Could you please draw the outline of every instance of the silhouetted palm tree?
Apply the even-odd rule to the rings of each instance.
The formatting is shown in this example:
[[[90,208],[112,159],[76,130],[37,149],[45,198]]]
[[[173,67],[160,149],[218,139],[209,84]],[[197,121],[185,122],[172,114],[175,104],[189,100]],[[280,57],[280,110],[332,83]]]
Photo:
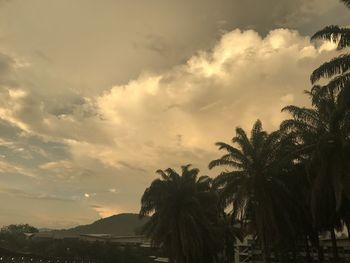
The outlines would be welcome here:
[[[346,187],[349,181],[350,172],[349,165],[350,158],[349,129],[349,114],[348,109],[339,117],[339,103],[339,95],[324,87],[315,86],[308,94],[311,96],[313,108],[302,108],[294,106],[287,106],[282,111],[287,111],[293,115],[293,119],[285,120],[281,125],[281,130],[288,131],[295,137],[297,145],[300,161],[305,163],[308,167],[309,178],[311,183],[311,207],[314,223],[318,230],[330,230],[333,241],[334,258],[338,259],[334,229],[341,227],[339,210],[343,207],[344,199],[348,194]]]
[[[290,239],[294,240],[295,228],[295,221],[293,217],[293,206],[287,189],[279,178],[283,172],[284,163],[279,156],[283,156],[284,149],[281,143],[281,136],[279,132],[268,133],[263,131],[261,122],[258,120],[254,125],[249,139],[244,129],[236,128],[236,135],[232,140],[234,146],[221,142],[216,143],[220,150],[225,150],[227,153],[220,158],[212,161],[209,165],[210,169],[221,166],[229,168],[215,178],[214,184],[218,187],[221,201],[226,206],[232,205],[232,214],[235,219],[240,222],[247,231],[258,235],[263,247],[266,261],[269,261],[269,253],[270,245],[282,242],[288,243]]]
[[[336,240],[333,228],[340,227],[339,219],[342,219],[345,224],[349,225],[349,218],[348,205],[350,198],[349,191],[345,191],[350,187],[350,142],[349,142],[350,130],[350,54],[343,54],[328,62],[324,63],[311,74],[311,82],[314,84],[323,78],[328,78],[331,80],[325,85],[318,85],[314,86],[310,93],[315,111],[318,114],[316,122],[323,125],[325,129],[316,138],[310,160],[313,167],[313,180],[312,184],[313,194],[312,204],[314,217],[317,214],[323,217],[321,224],[324,225],[327,220],[330,226],[335,261],[338,261]],[[315,33],[312,39],[324,39],[337,43],[337,49],[342,50],[350,46],[350,29],[346,27],[332,26],[328,26],[323,29]],[[350,7],[350,0],[341,0],[348,7]],[[326,211],[317,209],[327,207]],[[318,217],[315,223],[321,223]],[[332,206],[336,208],[332,212]],[[304,122],[311,121],[304,119]],[[310,147],[311,143],[306,143]]]
[[[160,170],[156,172],[162,177],[153,181],[149,188],[146,189],[142,197],[141,204],[140,216],[151,215],[151,217],[144,229],[145,234],[150,237],[153,244],[163,248],[173,262],[180,263],[215,262],[218,253],[222,246],[219,223],[218,197],[216,193],[212,188],[210,178],[206,176],[198,177],[199,170],[192,168],[188,165],[182,167],[182,174],[180,175],[174,170],[170,168],[164,171]]]

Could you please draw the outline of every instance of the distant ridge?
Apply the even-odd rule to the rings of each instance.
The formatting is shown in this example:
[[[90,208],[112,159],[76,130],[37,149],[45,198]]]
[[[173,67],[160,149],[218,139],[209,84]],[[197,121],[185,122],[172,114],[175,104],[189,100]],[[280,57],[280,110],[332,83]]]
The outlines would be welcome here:
[[[138,214],[126,213],[115,215],[108,217],[104,218],[96,221],[91,224],[78,226],[70,229],[65,230],[53,231],[56,232],[60,232],[66,234],[107,234],[121,236],[127,236],[139,234],[141,227],[147,222],[149,218],[147,217],[140,219]]]

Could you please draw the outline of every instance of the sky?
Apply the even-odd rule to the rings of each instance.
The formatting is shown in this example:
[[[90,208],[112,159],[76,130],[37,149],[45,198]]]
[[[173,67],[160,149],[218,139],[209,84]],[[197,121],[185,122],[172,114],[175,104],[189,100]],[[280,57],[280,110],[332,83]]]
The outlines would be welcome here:
[[[218,141],[229,142],[237,125],[248,130],[258,117],[267,130],[275,130],[286,116],[279,111],[287,104],[307,105],[308,100],[303,91],[310,88],[309,76],[313,69],[337,54],[333,43],[310,43],[310,35],[329,24],[348,25],[349,11],[336,0],[148,0],[0,0],[0,225],[15,223],[28,223],[38,227],[67,228],[119,213],[138,212],[143,191],[157,177],[155,170],[171,167],[177,169],[182,165],[191,163],[205,174],[214,175],[220,171],[207,171],[208,162],[222,155],[213,144]]]

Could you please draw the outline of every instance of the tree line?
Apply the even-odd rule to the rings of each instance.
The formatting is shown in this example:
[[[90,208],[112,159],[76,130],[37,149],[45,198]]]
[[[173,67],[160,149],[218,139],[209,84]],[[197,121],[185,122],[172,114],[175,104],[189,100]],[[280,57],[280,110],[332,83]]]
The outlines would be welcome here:
[[[2,227],[0,231],[0,262],[9,262],[56,262],[103,263],[112,263],[116,262],[121,263],[148,263],[154,261],[148,256],[160,254],[157,249],[150,249],[142,248],[137,245],[131,244],[122,244],[115,242],[107,242],[99,241],[91,242],[72,238],[58,239],[44,238],[39,240],[27,238],[25,234],[40,232],[38,229],[27,224],[12,224],[7,226]]]
[[[151,215],[149,222],[144,226],[144,233],[149,236],[154,245],[162,248],[172,262],[181,263],[212,262],[232,262],[234,255],[234,243],[249,235],[254,236],[262,248],[264,262],[270,262],[272,253],[283,262],[286,254],[292,254],[296,263],[297,244],[304,243],[307,262],[312,262],[310,251],[311,247],[318,251],[318,261],[323,263],[324,257],[319,238],[321,233],[330,233],[332,244],[333,263],[341,262],[337,247],[336,231],[350,231],[350,54],[342,52],[339,56],[323,64],[313,71],[310,77],[312,89],[305,91],[311,106],[303,107],[292,105],[285,106],[281,111],[288,113],[290,117],[282,122],[278,130],[270,132],[264,130],[261,121],[257,120],[249,133],[238,126],[230,143],[222,142],[215,143],[219,150],[223,151],[223,155],[209,163],[209,169],[218,168],[222,171],[214,178],[199,175],[199,170],[188,165],[183,166],[180,174],[171,168],[156,171],[161,177],[153,181],[143,194],[141,201],[140,216]],[[350,28],[335,26],[328,26],[312,35],[312,40],[325,40],[335,42],[339,51],[345,51],[350,45]],[[350,8],[350,0],[341,0],[345,5]]]

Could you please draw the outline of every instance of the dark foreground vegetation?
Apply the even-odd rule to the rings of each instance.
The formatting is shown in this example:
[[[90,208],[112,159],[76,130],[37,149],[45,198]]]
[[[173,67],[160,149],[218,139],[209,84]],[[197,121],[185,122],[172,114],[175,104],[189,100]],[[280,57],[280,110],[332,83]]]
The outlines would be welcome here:
[[[109,242],[90,242],[77,239],[60,239],[32,240],[27,238],[25,234],[38,232],[38,230],[28,225],[11,225],[1,229],[0,234],[0,262],[22,262],[62,263],[110,263],[114,262],[121,263],[146,263],[150,262],[149,253],[154,253],[151,255],[156,255],[156,251],[152,251],[132,244],[128,245]]]
[[[223,155],[209,164],[209,169],[218,167],[221,171],[214,180],[206,176],[199,176],[199,170],[183,165],[181,175],[171,168],[157,171],[161,178],[156,180],[145,190],[141,203],[140,216],[152,215],[144,230],[156,246],[162,247],[172,262],[181,263],[222,262],[232,262],[234,254],[233,244],[236,240],[252,234],[262,246],[264,262],[270,262],[272,253],[279,258],[279,262],[285,262],[288,255],[293,255],[294,262],[299,262],[295,247],[302,242],[305,247],[307,262],[312,262],[310,255],[310,247],[319,251],[318,262],[324,262],[323,252],[320,248],[319,234],[328,233],[332,240],[333,263],[342,262],[337,249],[336,231],[349,231],[350,221],[350,54],[345,53],[320,66],[311,75],[312,88],[304,93],[310,98],[311,107],[287,106],[281,110],[291,115],[289,119],[283,121],[277,131],[270,132],[264,131],[261,121],[257,120],[249,134],[241,128],[237,128],[231,143],[220,142],[216,144]],[[350,45],[350,29],[336,26],[329,26],[313,35],[313,40],[327,40],[337,43],[339,50],[346,50]],[[350,8],[350,0],[341,1]]]

